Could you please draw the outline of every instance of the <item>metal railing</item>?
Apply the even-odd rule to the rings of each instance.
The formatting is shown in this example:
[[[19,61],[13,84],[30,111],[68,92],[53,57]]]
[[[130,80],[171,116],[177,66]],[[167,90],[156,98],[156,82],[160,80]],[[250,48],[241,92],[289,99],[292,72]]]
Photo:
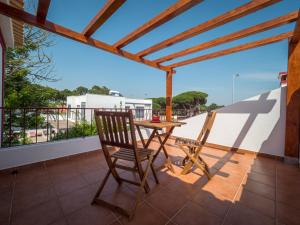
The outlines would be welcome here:
[[[96,135],[96,127],[94,119],[94,110],[96,109],[110,111],[125,111],[129,109],[111,108],[63,108],[1,108],[2,112],[2,122],[1,143],[1,147],[8,147],[54,141],[59,140]],[[165,120],[165,110],[143,109],[131,109],[135,120],[150,120],[153,115],[160,115],[161,120]],[[173,116],[175,120],[179,120],[193,116],[198,113],[192,113],[186,110],[173,110]]]

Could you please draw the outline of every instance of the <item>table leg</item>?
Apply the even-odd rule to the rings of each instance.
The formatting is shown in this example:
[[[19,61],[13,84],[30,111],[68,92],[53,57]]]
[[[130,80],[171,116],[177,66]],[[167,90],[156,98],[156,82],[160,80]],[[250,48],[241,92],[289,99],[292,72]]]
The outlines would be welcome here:
[[[140,137],[143,147],[145,148],[145,144],[146,146],[145,141],[141,132],[140,127],[141,126],[136,125],[138,133]]]
[[[155,160],[162,149],[163,149],[166,159],[165,166],[173,173],[175,173],[175,171],[173,167],[172,163],[166,149],[164,145],[165,145],[165,144],[169,138],[174,128],[173,126],[166,134],[167,135],[165,137],[163,141],[159,135],[158,131],[154,132],[157,134],[158,139],[160,143],[160,146],[157,152],[154,157],[153,161]]]

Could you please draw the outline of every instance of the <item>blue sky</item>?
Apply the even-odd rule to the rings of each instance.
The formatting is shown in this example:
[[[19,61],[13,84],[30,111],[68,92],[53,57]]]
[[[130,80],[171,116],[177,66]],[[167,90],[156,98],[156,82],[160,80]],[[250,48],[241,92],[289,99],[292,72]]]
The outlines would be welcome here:
[[[236,99],[240,100],[279,87],[279,83],[277,77],[279,72],[287,70],[287,40],[274,44],[246,51],[177,68],[173,83],[173,95],[183,92],[192,90],[203,91],[209,94],[208,101],[226,105],[231,104],[232,94],[232,75],[239,73],[240,77],[236,81]],[[80,85],[88,87],[95,85],[106,86],[114,90],[118,90],[126,96],[139,98],[165,96],[165,73],[161,71],[114,55],[59,36],[54,35],[56,45],[50,48],[49,53],[53,56],[55,67],[55,74],[62,80],[46,84],[59,89],[67,88],[72,89]],[[248,2],[244,0],[206,0],[155,30],[140,38],[136,41],[125,47],[126,50],[135,53],[205,21]],[[175,0],[129,0],[92,36],[111,45],[177,1]],[[199,35],[150,55],[146,58],[154,59],[214,38],[225,35],[299,9],[300,5],[300,0],[283,0],[278,3],[207,32]],[[81,32],[91,19],[104,4],[105,0],[63,0],[52,0],[48,15],[48,20],[70,28],[76,31]],[[171,63],[252,41],[284,32],[290,31],[294,28],[294,24],[289,24],[278,28],[199,52],[165,63]]]

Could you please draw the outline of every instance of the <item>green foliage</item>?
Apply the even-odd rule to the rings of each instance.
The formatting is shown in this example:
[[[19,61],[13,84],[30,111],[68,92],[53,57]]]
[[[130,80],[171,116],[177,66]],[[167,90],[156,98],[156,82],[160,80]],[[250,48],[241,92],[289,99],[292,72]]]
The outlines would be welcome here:
[[[88,88],[81,86],[77,87],[77,88],[73,90],[73,95],[86,95],[84,94],[88,93]]]
[[[220,108],[224,107],[224,105],[218,105],[215,103],[213,103],[208,106],[207,107],[207,111],[212,111],[217,109]]]
[[[200,105],[204,105],[206,104],[208,95],[205,93],[197,91],[190,91],[179,94],[173,97],[173,108],[178,109],[186,109],[199,108]]]
[[[161,97],[157,98],[152,98],[152,105],[153,109],[165,109],[166,105],[166,98],[164,97]]]
[[[102,87],[95,85],[91,87],[92,88],[88,90],[88,93],[94,94],[107,95],[109,94],[110,89],[108,89],[108,88],[104,86]]]
[[[75,126],[71,128],[69,128],[68,133],[65,131],[61,131],[52,138],[51,140],[59,140],[63,139],[81,137],[95,135],[97,134],[97,130],[96,125],[94,122],[91,124],[85,121],[81,121],[80,123],[75,124]]]

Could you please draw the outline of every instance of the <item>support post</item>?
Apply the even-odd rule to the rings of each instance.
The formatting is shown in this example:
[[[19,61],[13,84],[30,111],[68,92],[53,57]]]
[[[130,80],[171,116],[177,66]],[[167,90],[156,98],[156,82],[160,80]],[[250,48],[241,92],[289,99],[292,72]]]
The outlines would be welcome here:
[[[166,76],[166,119],[167,121],[171,121],[172,119],[172,82],[174,71],[167,71]]]
[[[289,43],[288,62],[287,92],[286,120],[285,151],[285,160],[289,163],[299,163],[299,158],[300,136],[300,40],[300,18],[298,18],[295,29],[294,34]]]

